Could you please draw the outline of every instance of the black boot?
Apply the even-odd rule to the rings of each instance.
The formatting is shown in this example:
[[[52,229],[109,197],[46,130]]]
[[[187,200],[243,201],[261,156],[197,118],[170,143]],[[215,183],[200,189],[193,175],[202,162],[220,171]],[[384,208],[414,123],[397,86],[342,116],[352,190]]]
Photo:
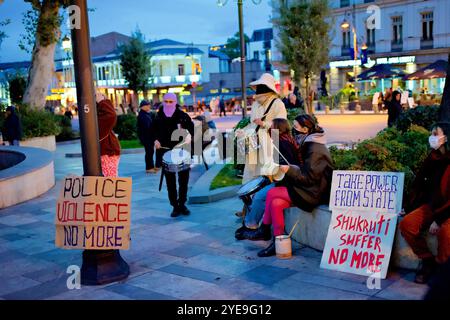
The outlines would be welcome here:
[[[245,231],[243,235],[246,239],[254,241],[263,240],[267,241],[271,239],[272,238],[271,231],[271,225],[265,225],[263,222],[260,227],[258,229]]]
[[[421,265],[415,276],[415,282],[421,284],[426,284],[434,273],[436,269],[437,265],[435,261],[435,260],[434,256],[433,258],[429,258],[425,259],[422,260]]]
[[[244,225],[243,225],[235,231],[235,238],[238,240],[242,240],[246,239],[244,235],[246,231],[251,231]]]
[[[178,207],[174,207],[172,212],[170,216],[174,218],[180,216],[181,213]]]
[[[276,240],[273,240],[270,245],[266,248],[258,252],[258,256],[261,257],[267,257],[274,256],[276,254],[275,241]]]
[[[190,215],[190,211],[184,204],[180,204],[179,207],[179,209],[180,213],[187,216],[188,215]]]

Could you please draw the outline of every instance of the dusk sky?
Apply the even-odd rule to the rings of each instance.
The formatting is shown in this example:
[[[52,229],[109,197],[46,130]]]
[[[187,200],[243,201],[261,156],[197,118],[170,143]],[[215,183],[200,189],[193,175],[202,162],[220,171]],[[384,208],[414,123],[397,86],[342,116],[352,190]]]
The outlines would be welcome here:
[[[96,10],[90,13],[90,32],[92,37],[109,32],[114,31],[129,35],[139,26],[148,41],[157,39],[168,38],[186,43],[209,44],[213,45],[225,43],[228,38],[238,31],[237,0],[229,0],[225,7],[218,7],[215,0],[88,0],[88,7]],[[28,60],[31,56],[18,48],[18,41],[25,30],[22,23],[23,13],[32,7],[22,0],[4,0],[3,4],[0,4],[0,21],[11,19],[11,24],[3,28],[8,36],[3,42],[0,51],[0,62],[8,62]],[[270,27],[271,8],[268,0],[264,0],[257,6],[250,0],[244,0],[244,23],[245,33],[251,36],[252,30]]]

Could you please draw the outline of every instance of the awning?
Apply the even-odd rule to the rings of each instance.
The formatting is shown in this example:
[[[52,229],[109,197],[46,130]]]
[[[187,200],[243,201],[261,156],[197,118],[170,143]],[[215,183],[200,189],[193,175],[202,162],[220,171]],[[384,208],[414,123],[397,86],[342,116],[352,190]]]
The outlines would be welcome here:
[[[360,81],[369,80],[384,79],[397,78],[401,78],[405,76],[405,72],[401,69],[393,66],[389,64],[378,64],[374,66],[358,75],[357,76],[357,80]],[[350,80],[352,83],[354,80],[354,76]]]
[[[446,77],[446,73],[448,65],[448,62],[444,60],[437,60],[437,61],[425,67],[420,69],[413,73],[405,76],[403,80],[414,80],[425,79],[444,78]]]

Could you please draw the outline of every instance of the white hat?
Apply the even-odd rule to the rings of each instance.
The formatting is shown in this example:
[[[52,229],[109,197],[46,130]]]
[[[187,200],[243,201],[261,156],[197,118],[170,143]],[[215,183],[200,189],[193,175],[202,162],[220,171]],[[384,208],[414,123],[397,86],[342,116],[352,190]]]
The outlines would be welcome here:
[[[275,79],[272,75],[268,73],[264,73],[259,79],[250,83],[249,85],[252,87],[259,85],[265,85],[270,89],[273,91],[278,94],[278,92],[275,85]]]

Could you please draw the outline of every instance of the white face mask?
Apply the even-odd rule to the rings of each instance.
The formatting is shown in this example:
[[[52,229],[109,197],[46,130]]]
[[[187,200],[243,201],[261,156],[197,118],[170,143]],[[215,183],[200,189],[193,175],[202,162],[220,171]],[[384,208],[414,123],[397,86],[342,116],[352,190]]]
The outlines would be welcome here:
[[[429,143],[431,148],[435,150],[437,150],[442,146],[445,141],[445,136],[437,136],[433,135],[429,137]]]

